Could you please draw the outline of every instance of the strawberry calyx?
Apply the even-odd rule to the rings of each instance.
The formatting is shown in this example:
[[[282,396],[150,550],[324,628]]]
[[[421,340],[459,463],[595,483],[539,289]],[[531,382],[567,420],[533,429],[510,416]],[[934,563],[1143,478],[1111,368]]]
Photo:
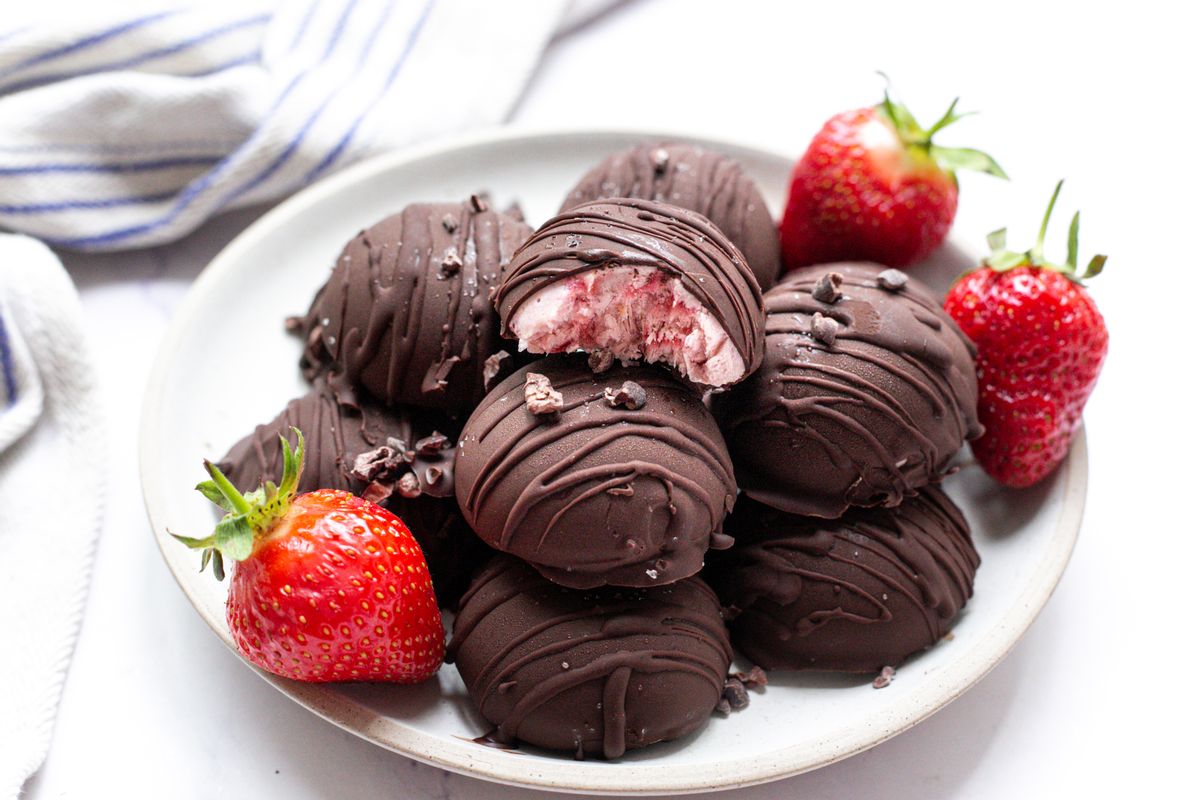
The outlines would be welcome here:
[[[1042,220],[1035,245],[1029,250],[1022,252],[1011,251],[1006,248],[1007,229],[1001,228],[987,235],[987,241],[993,252],[984,261],[985,266],[997,272],[1004,272],[1023,266],[1043,268],[1060,273],[1077,283],[1100,274],[1107,261],[1107,255],[1096,255],[1089,261],[1081,276],[1078,265],[1078,241],[1080,214],[1077,210],[1071,221],[1068,236],[1066,261],[1060,264],[1049,261],[1044,254],[1044,241],[1050,219],[1064,181],[1060,180],[1056,186]]]
[[[932,139],[935,134],[957,121],[976,112],[957,113],[957,97],[940,119],[927,129],[919,124],[906,106],[892,99],[885,87],[883,102],[875,108],[878,115],[891,124],[909,155],[917,161],[930,160],[941,170],[953,177],[958,170],[968,170],[986,173],[1007,180],[1008,176],[996,161],[986,153],[972,148],[951,148],[933,144]]]
[[[251,555],[256,539],[266,534],[287,514],[296,495],[304,462],[304,438],[299,429],[292,427],[298,441],[294,451],[286,437],[280,436],[283,458],[283,472],[278,485],[267,479],[253,492],[241,493],[215,465],[205,458],[203,465],[211,478],[195,486],[200,493],[227,512],[218,523],[210,536],[200,539],[171,534],[176,539],[190,548],[202,550],[201,573],[211,564],[216,580],[224,580],[224,560],[243,561]]]

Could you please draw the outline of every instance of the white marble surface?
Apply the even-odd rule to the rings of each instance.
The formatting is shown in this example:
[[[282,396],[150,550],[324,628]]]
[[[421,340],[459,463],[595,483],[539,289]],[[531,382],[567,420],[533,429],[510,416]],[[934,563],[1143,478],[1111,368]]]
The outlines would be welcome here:
[[[875,101],[883,68],[921,119],[933,119],[954,94],[987,114],[960,123],[943,140],[987,148],[1010,170],[1012,185],[965,175],[958,228],[973,237],[1010,222],[1010,242],[1029,238],[1055,179],[1068,177],[1062,209],[1083,208],[1083,250],[1109,252],[1111,266],[1093,288],[1113,335],[1107,367],[1088,409],[1091,480],[1085,525],[1072,564],[1049,606],[1016,650],[971,692],[916,729],[856,757],[807,775],[734,793],[744,798],[989,798],[1195,794],[1197,782],[1189,757],[1197,704],[1191,683],[1198,652],[1192,595],[1200,529],[1190,505],[1198,437],[1189,418],[1197,359],[1183,327],[1193,314],[1200,267],[1187,235],[1197,210],[1195,59],[1189,26],[1165,5],[1014,3],[977,10],[955,3],[784,4],[742,0],[738,4],[642,0],[628,3],[555,42],[512,121],[526,126],[662,126],[735,138],[798,154],[822,119],[843,108]],[[155,548],[141,504],[134,442],[144,380],[170,314],[206,261],[258,214],[248,210],[216,220],[183,242],[139,253],[64,257],[80,289],[101,365],[112,439],[112,486],[89,605],[47,764],[27,788],[29,797],[315,798],[352,797],[516,798],[535,794],[454,775],[393,755],[330,726],[267,687],[209,633],[172,581]],[[237,393],[237,372],[229,372],[229,391]]]

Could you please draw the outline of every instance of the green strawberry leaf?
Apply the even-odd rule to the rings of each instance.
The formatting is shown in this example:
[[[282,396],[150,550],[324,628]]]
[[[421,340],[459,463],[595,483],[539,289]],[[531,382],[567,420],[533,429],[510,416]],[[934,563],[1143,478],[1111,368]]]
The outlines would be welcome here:
[[[990,248],[994,253],[1005,249],[1006,245],[1007,231],[1005,227],[992,232],[987,235],[987,242]]]
[[[1107,259],[1107,255],[1095,255],[1090,261],[1084,272],[1083,278],[1088,279],[1100,274],[1106,263]]]
[[[935,145],[929,145],[929,154],[940,168],[948,172],[955,172],[959,170],[966,170],[986,173],[1007,180],[1008,176],[1000,166],[992,157],[981,151],[969,148],[948,148]]]
[[[194,488],[209,500],[227,512],[233,512],[233,506],[212,480],[199,482]]]
[[[1080,216],[1080,212],[1077,211],[1073,217],[1070,226],[1068,236],[1068,249],[1066,265],[1072,275],[1077,272],[1078,245],[1078,239]]]

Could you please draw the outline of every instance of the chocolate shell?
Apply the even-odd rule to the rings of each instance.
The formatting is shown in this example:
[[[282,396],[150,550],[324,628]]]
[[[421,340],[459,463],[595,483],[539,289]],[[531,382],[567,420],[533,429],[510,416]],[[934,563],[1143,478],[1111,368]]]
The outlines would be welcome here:
[[[759,367],[763,352],[764,307],[761,289],[741,254],[709,220],[693,211],[663,203],[639,199],[611,199],[582,205],[549,220],[520,247],[497,290],[494,298],[504,336],[517,338],[512,326],[514,314],[539,291],[593,270],[620,268],[659,270],[667,279],[676,280],[721,327],[744,365],[738,381]]]
[[[281,434],[296,442],[290,428],[297,427],[305,436],[305,463],[298,489],[301,493],[323,488],[348,491],[379,503],[402,519],[424,551],[440,604],[449,606],[456,602],[475,568],[485,561],[491,552],[474,536],[460,514],[453,496],[453,441],[437,433],[449,423],[434,412],[396,408],[390,411],[370,401],[340,401],[326,386],[319,385],[307,394],[291,401],[280,415],[237,442],[217,465],[234,485],[245,492],[270,479],[278,482],[282,469]]]
[[[982,433],[976,417],[977,390],[973,346],[926,287],[904,273],[867,263],[842,263],[794,271],[765,295],[768,312],[765,360],[761,369],[750,379],[714,399],[737,472],[739,487],[752,498],[788,512],[834,518],[853,506],[895,506],[919,488],[944,476],[965,439]]]
[[[486,201],[475,197],[464,203],[416,203],[362,231],[345,246],[327,283],[319,290],[302,324],[306,345],[301,365],[309,379],[329,371],[331,382],[359,387],[387,405],[401,403],[467,414],[484,395],[489,378],[500,366],[502,345],[489,294],[517,247],[532,230],[518,219],[489,209]]]
[[[897,664],[940,641],[971,595],[975,573],[980,562],[961,511],[937,488],[930,486],[895,508],[855,509],[836,521],[788,514],[743,497],[726,523],[738,543],[715,562],[709,575],[723,602],[728,605],[734,646],[753,662],[767,669],[872,673]]]
[[[697,577],[666,586],[640,590],[606,588],[581,591],[558,587],[515,558],[500,555],[481,571],[463,598],[448,651],[481,714],[497,728],[492,736],[501,743],[523,742],[550,749],[615,759],[629,750],[681,737],[705,724],[721,697],[731,660],[729,640],[714,592]]]
[[[460,437],[455,468],[455,490],[465,517],[480,537],[493,548],[519,556],[555,582],[580,589],[603,585],[650,586],[678,581],[699,571],[708,547],[727,547],[731,542],[720,530],[736,493],[732,468],[716,423],[696,392],[664,371],[646,367],[618,367],[595,375],[580,356],[541,359],[505,379],[483,402],[467,422]]]
[[[779,234],[762,194],[737,161],[723,154],[695,145],[679,143],[645,143],[612,155],[589,171],[569,193],[559,210],[560,215],[587,202],[614,197],[637,198],[668,203],[700,213],[717,226],[742,253],[764,292],[778,281],[781,263]]]

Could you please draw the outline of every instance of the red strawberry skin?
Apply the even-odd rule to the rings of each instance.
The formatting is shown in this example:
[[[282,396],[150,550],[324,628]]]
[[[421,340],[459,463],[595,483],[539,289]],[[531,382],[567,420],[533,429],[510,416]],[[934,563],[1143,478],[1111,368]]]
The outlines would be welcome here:
[[[231,578],[226,617],[237,648],[254,665],[278,675],[310,682],[363,680],[414,683],[430,678],[443,662],[444,631],[424,556],[405,524],[385,509],[344,491],[320,490],[295,497],[287,514],[256,543],[249,558],[236,564]]]
[[[1102,317],[1088,292],[1061,272],[1041,267],[1022,266],[1003,272],[984,267],[962,277],[950,288],[943,306],[978,348],[979,416],[986,433],[971,445],[982,468],[997,481],[1012,487],[1027,487],[1045,478],[1064,458],[1081,422],[1084,405],[1096,383],[1107,352],[1108,334]]]
[[[874,261],[898,268],[923,260],[942,244],[954,219],[958,200],[958,185],[953,175],[942,170],[933,160],[904,147],[894,126],[874,108],[864,108],[835,115],[822,128],[793,169],[788,200],[780,227],[783,258],[787,269],[822,263],[853,260]]]

